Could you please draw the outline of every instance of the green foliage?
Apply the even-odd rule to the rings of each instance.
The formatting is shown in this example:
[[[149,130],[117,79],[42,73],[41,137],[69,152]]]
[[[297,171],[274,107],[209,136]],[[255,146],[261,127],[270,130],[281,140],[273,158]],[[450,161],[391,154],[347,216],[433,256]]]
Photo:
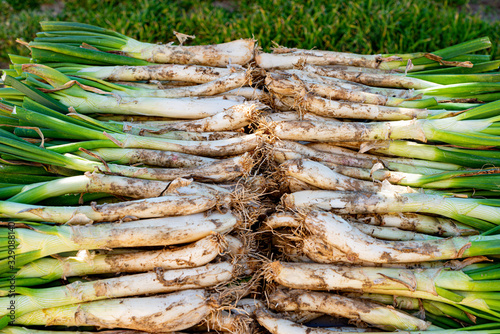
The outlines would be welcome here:
[[[0,18],[4,23],[0,28],[0,61],[6,61],[8,53],[28,54],[28,50],[14,43],[16,37],[31,40],[39,29],[38,22],[42,20],[70,20],[93,24],[112,29],[142,41],[167,43],[175,40],[172,30],[196,35],[196,39],[187,43],[217,43],[239,38],[255,37],[265,50],[269,50],[273,42],[289,47],[312,48],[365,53],[391,53],[421,51],[430,51],[482,36],[489,36],[494,44],[493,53],[499,57],[498,42],[500,35],[500,22],[484,22],[479,16],[468,13],[466,7],[458,10],[454,1],[413,0],[338,0],[298,1],[280,0],[202,1],[186,0],[172,1],[138,0],[131,1],[125,0],[69,0],[64,3],[64,7],[60,12],[26,8],[19,12],[2,12]]]
[[[40,0],[6,0],[6,2],[13,10],[17,11],[21,10],[26,7],[31,8],[35,8],[40,6]]]

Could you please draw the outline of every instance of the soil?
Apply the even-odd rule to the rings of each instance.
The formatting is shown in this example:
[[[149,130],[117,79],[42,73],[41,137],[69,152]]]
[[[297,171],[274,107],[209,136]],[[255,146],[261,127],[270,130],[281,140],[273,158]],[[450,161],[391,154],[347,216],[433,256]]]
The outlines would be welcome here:
[[[471,0],[468,5],[469,9],[472,13],[479,13],[482,19],[493,22],[500,21],[500,0]]]

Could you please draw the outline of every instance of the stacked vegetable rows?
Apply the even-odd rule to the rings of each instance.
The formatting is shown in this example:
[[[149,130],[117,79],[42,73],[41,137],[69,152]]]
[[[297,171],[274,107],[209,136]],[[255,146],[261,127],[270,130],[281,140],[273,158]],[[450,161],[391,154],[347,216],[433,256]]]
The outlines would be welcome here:
[[[30,44],[31,58],[11,55],[12,66],[4,71],[4,88],[0,88],[1,217],[0,244],[0,333],[59,333],[58,328],[47,332],[35,326],[67,326],[65,333],[90,333],[100,329],[116,329],[110,333],[193,331],[297,333],[327,333],[381,330],[493,333],[500,332],[499,275],[496,258],[500,253],[498,227],[500,223],[498,129],[500,103],[499,62],[473,53],[490,47],[490,40],[483,38],[429,53],[372,56],[276,47],[272,54],[257,51],[253,39],[208,46],[183,46],[186,36],[179,34],[180,46],[142,43],[114,31],[78,23],[42,22],[42,30]],[[342,327],[316,329],[318,318]]]

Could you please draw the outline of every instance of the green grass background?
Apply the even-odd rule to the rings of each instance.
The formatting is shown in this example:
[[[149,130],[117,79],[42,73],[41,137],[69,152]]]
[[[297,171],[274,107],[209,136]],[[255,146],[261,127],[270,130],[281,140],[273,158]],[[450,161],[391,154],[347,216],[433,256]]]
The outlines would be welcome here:
[[[500,20],[483,20],[479,14],[471,11],[467,0],[444,1],[422,0],[332,0],[302,1],[294,0],[218,1],[98,0],[43,1],[43,5],[39,7],[39,0],[0,0],[0,10],[0,62],[7,62],[7,53],[28,54],[28,50],[14,42],[17,37],[30,41],[39,28],[38,22],[42,20],[69,20],[93,24],[113,29],[142,41],[157,42],[169,42],[175,40],[172,30],[196,35],[195,44],[218,43],[240,38],[254,37],[265,50],[269,50],[273,42],[289,47],[312,48],[373,54],[421,51],[430,51],[482,36],[489,36],[495,45],[490,52],[499,59]],[[485,11],[495,9],[485,7]]]

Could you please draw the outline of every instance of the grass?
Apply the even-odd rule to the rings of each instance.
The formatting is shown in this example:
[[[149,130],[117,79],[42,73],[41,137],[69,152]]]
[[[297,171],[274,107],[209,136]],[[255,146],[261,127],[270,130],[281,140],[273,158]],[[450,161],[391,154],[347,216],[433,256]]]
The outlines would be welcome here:
[[[3,0],[0,5],[0,19],[3,23],[0,27],[0,61],[7,62],[7,53],[28,54],[28,50],[14,43],[17,37],[30,41],[38,29],[39,20],[70,20],[93,24],[113,29],[142,41],[167,43],[174,40],[173,30],[196,35],[195,43],[199,44],[224,42],[232,39],[254,37],[266,51],[270,49],[272,42],[291,47],[325,49],[363,53],[386,53],[409,52],[425,50],[430,51],[482,36],[490,36],[495,46],[491,51],[496,57],[500,57],[498,42],[500,38],[500,23],[481,20],[480,14],[472,14],[465,6],[457,7],[457,1],[409,0],[341,0],[295,1],[283,0],[201,1],[189,0],[167,1],[145,0],[71,0],[63,2],[53,0],[40,8],[14,11]]]

